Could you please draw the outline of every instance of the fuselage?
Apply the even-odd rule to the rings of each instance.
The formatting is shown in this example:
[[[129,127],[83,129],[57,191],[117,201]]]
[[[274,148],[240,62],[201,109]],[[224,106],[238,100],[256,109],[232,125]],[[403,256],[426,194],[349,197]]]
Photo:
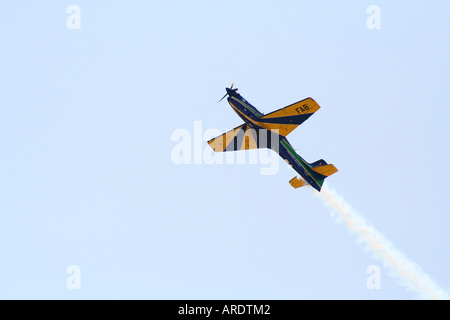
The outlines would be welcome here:
[[[229,95],[228,100],[229,103],[233,109],[246,123],[250,125],[259,119],[264,114],[258,110],[246,100],[240,94],[228,89],[227,90]]]
[[[277,134],[279,143],[271,143],[271,149],[275,151],[306,181],[317,190],[320,191],[324,180],[317,178],[317,175],[311,170],[311,165],[298,155],[285,136]],[[244,121],[248,125],[255,130],[271,130],[268,125],[266,127],[264,120],[260,119],[264,114],[258,110],[238,93],[227,88],[228,97],[228,101],[232,108]]]

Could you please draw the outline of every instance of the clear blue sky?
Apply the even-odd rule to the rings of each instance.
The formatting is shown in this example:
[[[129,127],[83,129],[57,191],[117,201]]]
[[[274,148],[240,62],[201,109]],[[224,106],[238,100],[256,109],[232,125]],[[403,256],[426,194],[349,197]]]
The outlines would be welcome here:
[[[21,1],[0,4],[0,105],[1,111],[0,298],[50,298],[73,299],[112,298],[191,299],[415,299],[417,294],[407,291],[330,213],[310,189],[292,189],[288,182],[296,173],[282,161],[276,175],[261,176],[259,164],[211,165],[174,165],[171,153],[177,142],[170,140],[175,129],[185,129],[194,135],[194,121],[201,121],[203,132],[209,129],[224,131],[242,123],[226,102],[217,103],[232,80],[246,99],[265,113],[312,96],[323,108],[289,136],[289,141],[308,162],[324,158],[340,170],[327,182],[443,288],[450,289],[449,225],[450,221],[449,118],[450,84],[450,3],[443,1],[347,1],[341,4],[334,1],[175,1],[169,2],[131,1]],[[366,269],[373,264],[381,267],[381,289],[368,290]],[[66,269],[73,264],[80,267],[81,290],[68,290]],[[81,9],[80,29],[69,30],[66,25],[68,6],[74,4]],[[366,24],[370,4],[381,8],[380,29],[369,30]]]

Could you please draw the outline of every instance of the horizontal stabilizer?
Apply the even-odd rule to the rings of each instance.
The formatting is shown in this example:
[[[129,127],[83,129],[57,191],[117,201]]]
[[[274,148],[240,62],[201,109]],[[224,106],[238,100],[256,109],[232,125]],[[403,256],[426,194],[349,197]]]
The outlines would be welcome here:
[[[296,176],[291,181],[290,179],[290,183],[295,189],[308,185],[308,183],[304,180]]]
[[[312,170],[326,177],[327,177],[337,172],[338,171],[336,167],[332,164],[327,165],[314,167],[313,166]]]

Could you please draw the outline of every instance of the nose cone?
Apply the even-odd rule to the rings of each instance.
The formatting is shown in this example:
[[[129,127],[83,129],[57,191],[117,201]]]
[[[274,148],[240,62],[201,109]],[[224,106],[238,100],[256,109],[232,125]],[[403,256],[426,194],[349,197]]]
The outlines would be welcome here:
[[[233,96],[240,95],[237,92],[238,88],[234,88],[230,87],[232,88],[226,88],[226,91],[229,96]]]

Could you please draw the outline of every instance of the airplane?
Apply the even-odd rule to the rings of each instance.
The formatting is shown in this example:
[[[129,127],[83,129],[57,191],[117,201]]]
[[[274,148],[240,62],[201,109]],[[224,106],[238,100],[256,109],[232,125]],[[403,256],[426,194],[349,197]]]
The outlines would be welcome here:
[[[237,88],[233,89],[234,83],[232,83],[230,87],[226,89],[226,94],[219,102],[228,96],[227,100],[232,108],[245,123],[219,136],[208,141],[208,143],[215,152],[223,152],[264,148],[268,148],[277,152],[299,175],[290,180],[290,184],[296,189],[305,186],[309,185],[320,192],[325,179],[338,171],[333,164],[329,164],[324,160],[319,160],[313,163],[309,163],[297,154],[295,150],[286,138],[290,133],[321,108],[316,101],[311,98],[305,99],[265,115],[259,111],[237,92]]]

